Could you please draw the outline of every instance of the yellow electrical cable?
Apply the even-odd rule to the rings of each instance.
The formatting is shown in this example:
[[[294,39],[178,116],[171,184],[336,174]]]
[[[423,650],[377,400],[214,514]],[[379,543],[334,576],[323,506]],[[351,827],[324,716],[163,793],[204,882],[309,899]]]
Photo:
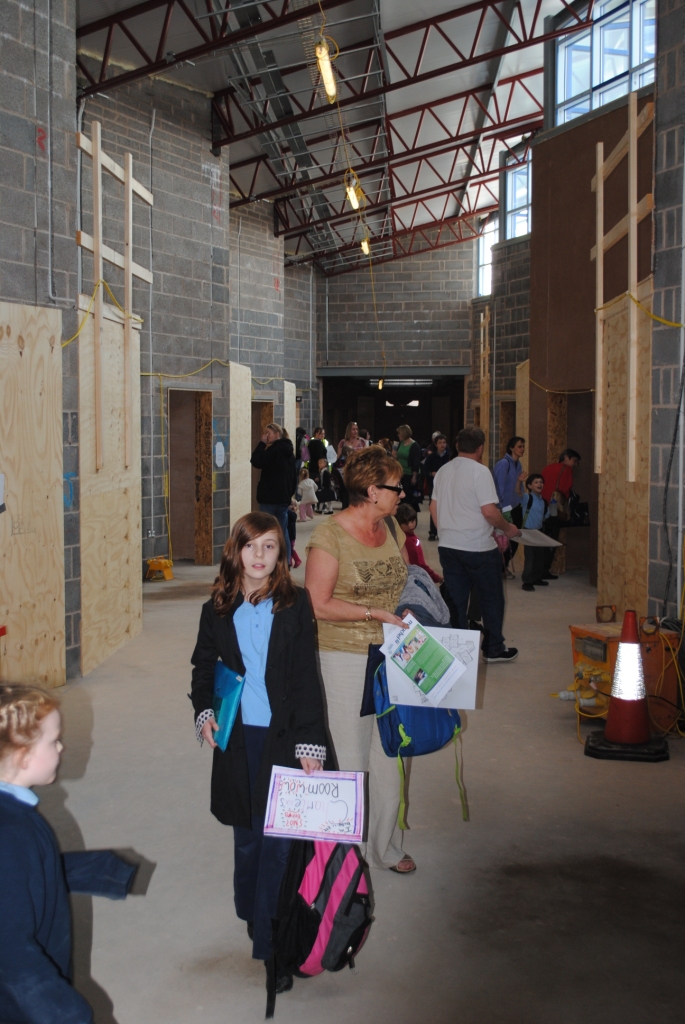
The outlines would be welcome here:
[[[667,320],[654,314],[641,303],[630,291],[626,291],[607,303],[594,309],[595,313],[611,307],[625,297],[628,297],[640,309],[653,320],[673,328],[684,328],[685,324],[680,323]]]
[[[142,324],[145,320],[135,315],[127,312],[120,304],[104,279],[100,279],[95,286],[83,319],[80,324],[75,334],[69,339],[63,342],[61,346],[63,349],[77,339],[86,323],[94,302],[98,287],[102,284],[107,291],[116,306],[125,317],[136,321]]]

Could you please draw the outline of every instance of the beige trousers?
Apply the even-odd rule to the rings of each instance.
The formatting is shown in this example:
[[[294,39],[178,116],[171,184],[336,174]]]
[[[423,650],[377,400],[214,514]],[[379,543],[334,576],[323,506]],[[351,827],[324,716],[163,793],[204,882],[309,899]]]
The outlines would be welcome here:
[[[366,856],[378,867],[389,868],[399,863],[402,858],[402,833],[397,824],[400,798],[400,782],[396,759],[384,753],[374,715],[360,717],[360,712],[367,659],[365,655],[320,651],[320,663],[326,696],[330,731],[340,770],[369,772],[368,840]]]

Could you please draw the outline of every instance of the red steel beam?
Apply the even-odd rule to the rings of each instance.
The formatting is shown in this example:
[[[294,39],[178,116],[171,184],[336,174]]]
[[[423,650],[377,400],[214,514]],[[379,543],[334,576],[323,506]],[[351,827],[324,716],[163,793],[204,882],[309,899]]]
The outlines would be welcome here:
[[[497,210],[497,206],[493,205],[477,212],[420,225],[410,230],[393,231],[390,235],[371,238],[373,266],[398,260],[423,252],[441,249],[477,238],[482,233],[475,226],[475,217],[485,216]],[[358,243],[354,242],[338,250],[331,250],[331,254],[340,251],[351,252],[355,249],[359,251],[359,259],[345,266],[327,269],[321,260],[329,253],[310,253],[299,262],[314,261],[326,276],[336,276],[368,267],[369,258],[362,254]],[[373,256],[373,246],[377,245],[392,243],[392,255],[380,256]]]
[[[412,70],[407,70],[396,55],[392,54],[397,69],[402,77],[395,81],[366,91],[362,94],[339,98],[338,106],[344,109],[432,79],[454,74],[466,68],[574,33],[592,24],[592,0],[587,12],[582,17],[574,13],[575,22],[571,25],[548,32],[538,27],[539,1],[530,26],[526,27],[520,5],[515,8],[515,15],[507,25],[516,42],[490,51],[476,52],[482,36],[485,16],[490,10],[501,22],[505,20],[499,9],[508,0],[477,0],[477,2],[444,15],[397,30],[385,36],[387,52],[392,53],[387,44],[387,40],[417,32],[423,34],[418,56]],[[466,54],[451,40],[446,41],[460,60],[422,72],[421,68],[431,31],[437,28],[442,42],[447,38],[441,27],[446,21],[458,19],[480,11],[480,21]],[[216,147],[243,141],[261,133],[267,128],[272,130],[323,115],[329,108],[320,103],[299,113],[279,118],[266,124],[251,128],[215,141]],[[564,0],[557,0],[561,10],[572,10]],[[460,33],[457,25],[455,32]]]
[[[472,144],[481,133],[475,130],[423,146],[405,149],[395,156],[387,155],[365,158],[351,164],[351,169],[360,176],[389,164],[395,171],[416,162],[420,158],[426,160],[452,152],[465,144]],[[307,192],[314,188],[326,187],[341,182],[341,171],[336,169],[303,180],[295,172],[285,185],[279,177],[277,185],[255,194],[244,192],[234,179],[233,183],[237,190],[242,192],[242,197],[230,204],[233,209],[258,199],[276,200],[301,191]],[[538,103],[538,111],[521,117],[511,118],[498,122],[491,118],[491,123],[488,127],[488,136],[506,137],[515,134],[527,134],[540,128],[542,123],[542,108]],[[474,95],[489,88],[485,85],[460,95],[465,96]],[[264,161],[261,155],[242,162],[241,166]],[[424,104],[425,108],[430,108],[431,104]],[[357,126],[352,126],[351,131],[355,131]],[[231,171],[238,169],[236,164]],[[277,178],[272,170],[272,177]]]
[[[231,30],[225,17],[216,36],[208,34],[184,0],[148,0],[79,27],[76,32],[77,39],[83,39],[95,33],[107,30],[109,37],[118,26],[142,55],[145,51],[135,37],[135,27],[123,24],[143,15],[167,7],[160,33],[154,60],[148,60],[138,68],[122,72],[97,82],[91,74],[86,75],[92,83],[82,91],[85,96],[107,91],[173,68],[211,53],[215,53],[244,41],[297,22],[308,17],[317,17],[324,11],[348,4],[353,0],[322,0],[297,9],[290,9],[290,0],[280,0],[278,13],[273,2],[261,4],[263,21],[242,29]],[[165,50],[170,22],[177,8],[184,16],[186,25],[194,32],[201,42],[167,59]],[[108,60],[102,59],[98,77],[106,73]],[[86,72],[80,59],[79,67]]]

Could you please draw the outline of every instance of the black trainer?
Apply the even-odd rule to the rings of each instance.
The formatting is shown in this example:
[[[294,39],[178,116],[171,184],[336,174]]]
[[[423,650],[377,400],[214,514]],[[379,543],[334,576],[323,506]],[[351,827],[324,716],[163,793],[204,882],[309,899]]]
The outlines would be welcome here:
[[[535,590],[535,586],[531,583],[523,583],[522,586],[522,590],[530,592]]]
[[[491,663],[496,663],[500,662],[504,663],[514,661],[518,656],[518,649],[514,648],[506,648],[503,652],[498,655],[493,656],[491,655],[484,655],[484,661]]]

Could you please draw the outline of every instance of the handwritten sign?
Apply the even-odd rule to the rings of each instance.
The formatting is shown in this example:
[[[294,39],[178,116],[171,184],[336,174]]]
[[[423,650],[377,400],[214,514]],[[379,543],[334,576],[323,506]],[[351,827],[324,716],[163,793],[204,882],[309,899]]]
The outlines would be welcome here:
[[[364,773],[350,772],[317,771],[308,775],[302,770],[273,766],[272,771],[264,827],[264,835],[337,842],[358,843],[362,841],[364,818]]]

